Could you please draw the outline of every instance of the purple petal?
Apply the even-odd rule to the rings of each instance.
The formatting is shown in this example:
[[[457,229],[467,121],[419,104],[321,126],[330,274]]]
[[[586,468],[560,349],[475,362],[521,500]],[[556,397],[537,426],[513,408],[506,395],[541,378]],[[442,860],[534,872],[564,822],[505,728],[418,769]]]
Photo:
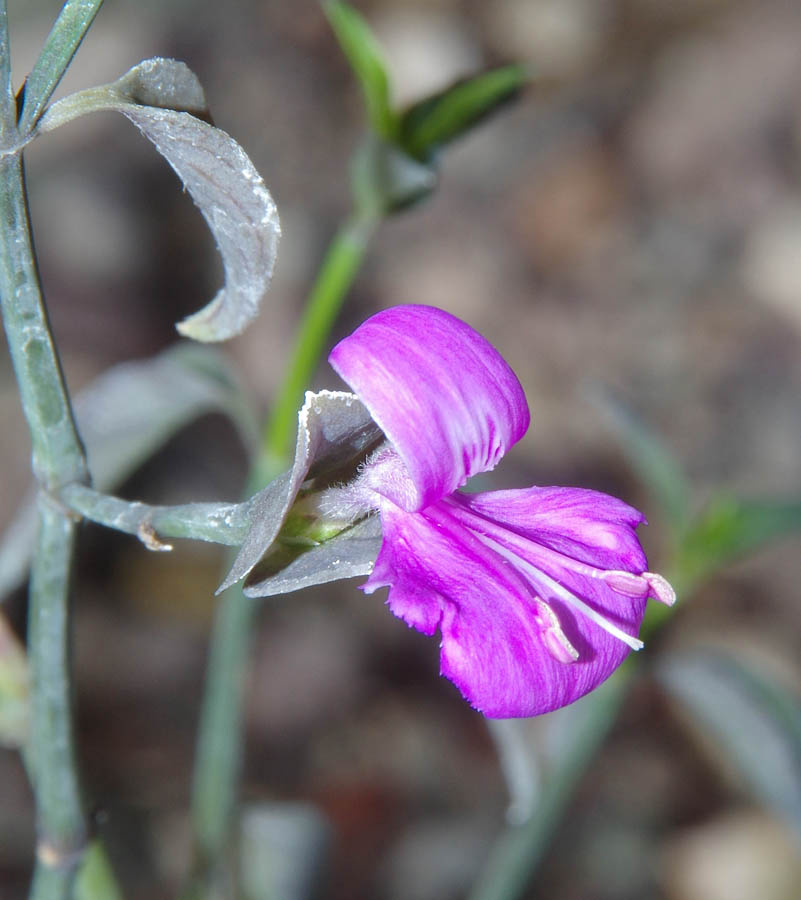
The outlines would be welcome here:
[[[647,562],[635,532],[636,526],[647,523],[642,513],[615,497],[593,490],[569,487],[534,487],[526,489],[507,490],[460,496],[461,501],[476,513],[501,522],[512,531],[571,557],[605,569],[620,569],[640,573],[646,568]]]
[[[386,500],[381,505],[383,543],[373,573],[364,588],[368,592],[389,585],[388,603],[393,612],[426,635],[441,630],[441,673],[453,681],[472,705],[491,718],[534,716],[573,702],[607,678],[629,654],[629,645],[597,623],[635,637],[644,614],[645,598],[616,593],[603,577],[606,569],[642,572],[646,562],[632,529],[642,516],[616,499],[588,491],[554,488],[534,488],[527,490],[455,496],[432,505],[420,513],[407,513]],[[558,498],[564,517],[550,508]]]
[[[357,394],[398,453],[412,482],[388,484],[383,493],[406,511],[417,511],[455,491],[472,475],[492,469],[511,446],[524,435],[529,423],[529,410],[518,379],[494,347],[466,323],[435,307],[410,305],[391,308],[374,315],[335,347],[329,357],[330,364]]]

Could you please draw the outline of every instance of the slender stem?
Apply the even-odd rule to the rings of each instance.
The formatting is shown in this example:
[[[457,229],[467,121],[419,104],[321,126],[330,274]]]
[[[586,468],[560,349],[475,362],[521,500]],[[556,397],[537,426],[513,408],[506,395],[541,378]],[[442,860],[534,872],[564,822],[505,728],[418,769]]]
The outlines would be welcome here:
[[[15,105],[12,91],[11,80],[10,47],[9,48],[7,13],[7,0],[0,0],[0,143],[5,144],[7,139],[15,130]]]
[[[209,896],[214,885],[225,895],[230,895],[230,890],[222,889],[229,875],[225,859],[237,796],[243,741],[244,684],[253,623],[257,602],[244,596],[239,585],[231,588],[221,596],[215,619],[201,720],[193,786],[192,816],[195,841],[195,889],[202,896]]]
[[[74,544],[75,523],[43,493],[39,501],[39,530],[30,583],[29,642],[32,687],[31,704],[31,758],[37,806],[37,857],[31,900],[48,900],[68,897],[87,842],[87,829],[81,801],[72,731],[71,701],[69,673],[68,606],[69,576]]]
[[[53,92],[59,83],[104,0],[66,0],[62,9],[47,38],[44,46],[26,81],[23,106],[20,118],[20,132],[24,135],[36,124]]]
[[[245,597],[236,585],[222,595],[214,625],[200,726],[194,779],[192,812],[196,849],[195,874],[185,897],[208,896],[226,879],[225,857],[237,796],[242,751],[243,685],[257,601]],[[288,373],[265,431],[262,454],[251,475],[248,493],[252,493],[267,483],[286,466],[303,392],[317,364],[344,299],[361,265],[370,239],[378,223],[375,219],[354,214],[343,223],[335,235],[310,294]]]
[[[298,410],[302,404],[303,396],[322,354],[345,297],[362,263],[370,240],[378,224],[377,219],[365,214],[355,213],[343,222],[332,241],[310,294],[298,332],[288,373],[280,390],[264,432],[263,451],[254,476],[257,486],[263,486],[279,473],[285,465],[295,433]]]
[[[548,849],[560,820],[590,762],[609,732],[632,681],[634,666],[629,663],[593,694],[577,732],[564,752],[546,774],[534,814],[528,822],[520,826],[509,826],[500,836],[493,847],[479,879],[468,896],[468,900],[518,900],[524,896],[533,875]]]
[[[58,496],[61,501],[80,516],[110,528],[137,536],[151,550],[170,550],[170,545],[162,543],[161,538],[180,538],[208,541],[230,546],[240,545],[249,528],[250,504],[246,501],[238,504],[224,503],[193,503],[174,506],[154,506],[138,502],[128,501],[97,491],[84,485],[72,484],[63,489]]]
[[[556,829],[570,802],[580,781],[612,727],[642,663],[640,657],[632,655],[614,675],[585,700],[585,713],[567,749],[547,771],[543,789],[531,819],[522,826],[510,826],[498,837],[480,877],[466,900],[518,900],[523,896],[556,833]],[[665,623],[667,608],[651,602],[639,634],[648,642]],[[698,583],[688,577],[680,578],[678,571],[671,571],[669,580],[682,596],[688,596]]]

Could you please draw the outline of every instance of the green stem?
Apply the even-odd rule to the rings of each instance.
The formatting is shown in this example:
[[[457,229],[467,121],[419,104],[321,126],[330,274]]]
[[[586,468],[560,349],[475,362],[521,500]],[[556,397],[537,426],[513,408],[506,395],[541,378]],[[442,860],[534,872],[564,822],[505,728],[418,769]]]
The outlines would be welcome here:
[[[31,896],[32,900],[53,900],[69,897],[74,878],[86,848],[87,828],[81,801],[73,739],[69,671],[68,599],[69,577],[74,544],[75,523],[43,493],[39,501],[39,530],[31,577],[29,616],[29,647],[32,689],[31,702],[31,758],[37,809],[37,857]]]
[[[546,772],[547,779],[531,820],[521,826],[510,826],[500,836],[491,851],[482,873],[467,900],[518,900],[523,897],[551,842],[580,781],[609,733],[633,683],[641,663],[640,658],[633,655],[610,679],[584,700],[585,712],[566,750]],[[669,609],[652,601],[649,605],[639,636],[648,643],[665,623]],[[671,571],[669,580],[681,597],[689,596],[698,583],[689,577],[680,577],[679,571]]]
[[[537,868],[556,834],[556,828],[590,762],[609,732],[631,684],[634,667],[632,660],[592,695],[583,719],[565,751],[546,773],[547,778],[532,818],[522,826],[509,826],[496,841],[479,879],[468,896],[468,900],[518,900],[523,897]]]
[[[222,594],[211,639],[210,657],[200,724],[193,790],[192,814],[196,848],[195,873],[186,897],[224,895],[226,875],[225,857],[237,796],[242,749],[243,685],[257,601],[246,598],[238,585]],[[370,239],[378,223],[374,218],[353,214],[337,231],[309,296],[289,370],[272,415],[266,426],[262,454],[252,473],[248,493],[253,493],[286,467],[303,394],[325,346],[339,310],[363,260]]]
[[[225,859],[236,803],[243,742],[244,685],[253,623],[257,602],[244,596],[240,586],[235,586],[222,594],[215,619],[200,726],[193,790],[192,816],[195,845],[195,867],[192,886],[185,896],[232,896],[228,881],[231,876]]]
[[[87,828],[81,804],[73,742],[68,651],[68,595],[75,524],[70,512],[53,502],[51,491],[88,477],[84,453],[74,423],[72,411],[41,294],[29,224],[21,154],[9,153],[0,159],[0,300],[8,344],[32,441],[34,473],[41,487],[38,506],[38,534],[30,586],[28,650],[31,668],[31,739],[29,755],[33,775],[38,837],[37,860],[31,892],[32,900],[61,900],[68,897],[86,846]],[[4,120],[3,138],[16,137],[10,121]]]
[[[44,46],[25,83],[24,99],[19,126],[21,134],[25,135],[35,126],[53,92],[59,83],[104,0],[66,0],[62,9],[47,38]]]
[[[369,242],[380,220],[368,215],[355,213],[342,223],[331,244],[310,294],[296,339],[290,366],[265,429],[262,454],[254,473],[255,485],[260,487],[267,483],[285,467],[295,435],[298,410],[302,404],[303,396],[322,354],[345,297],[363,261]]]
[[[232,546],[241,544],[249,529],[250,505],[247,501],[238,504],[220,503],[193,503],[174,506],[153,506],[138,502],[128,501],[102,493],[84,485],[72,484],[63,489],[58,496],[61,501],[80,516],[107,527],[136,536],[152,550],[170,550],[170,546],[162,542],[161,538],[177,538],[207,541]]]
[[[16,115],[11,83],[10,51],[8,35],[7,8],[7,0],[0,0],[0,143],[5,144],[8,136],[15,133],[15,121]]]
[[[21,156],[15,153],[0,160],[0,299],[9,348],[19,387],[21,400],[32,441],[34,475],[42,486],[53,491],[69,483],[88,481],[88,473],[83,449],[76,429],[72,410],[41,294],[28,218]]]

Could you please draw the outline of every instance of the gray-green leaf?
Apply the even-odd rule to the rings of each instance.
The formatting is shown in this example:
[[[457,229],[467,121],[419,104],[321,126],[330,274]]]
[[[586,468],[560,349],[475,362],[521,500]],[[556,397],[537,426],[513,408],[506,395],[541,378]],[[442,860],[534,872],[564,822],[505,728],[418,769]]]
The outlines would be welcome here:
[[[219,411],[232,419],[247,446],[255,447],[259,438],[256,415],[243,400],[243,394],[224,357],[212,348],[182,343],[152,359],[124,363],[110,369],[77,395],[74,405],[80,433],[85,444],[95,487],[103,492],[115,488],[185,425],[207,413]],[[36,525],[35,503],[33,495],[24,504],[4,535],[0,548],[0,598],[20,584],[27,574]]]
[[[703,727],[704,731],[716,740],[721,752],[736,768],[745,783],[760,801],[787,820],[801,836],[801,707],[798,697],[742,662],[719,652],[711,651],[703,654],[696,652],[679,654],[669,657],[659,668],[657,674],[661,681]]]
[[[415,103],[401,115],[398,137],[398,142],[412,157],[426,162],[440,147],[465,133],[486,117],[514,98],[529,79],[528,71],[521,65],[508,65],[460,81],[444,90]]]
[[[251,512],[251,528],[229,573],[218,590],[223,591],[248,575],[275,542],[303,484],[314,479],[323,479],[346,467],[379,443],[384,436],[356,395],[345,392],[323,391],[319,393],[307,392],[305,404],[300,411],[294,463],[290,470],[276,479],[253,498]]]
[[[243,149],[225,132],[194,117],[206,107],[198,80],[182,62],[157,58],[139,64],[114,83],[74,94],[53,105],[40,121],[39,132],[47,131],[82,114],[103,109],[118,110],[135,124],[173,168],[205,218],[214,237],[223,260],[225,283],[211,303],[176,326],[183,335],[201,341],[220,341],[240,334],[256,316],[272,275],[280,232],[278,213],[268,189]]]

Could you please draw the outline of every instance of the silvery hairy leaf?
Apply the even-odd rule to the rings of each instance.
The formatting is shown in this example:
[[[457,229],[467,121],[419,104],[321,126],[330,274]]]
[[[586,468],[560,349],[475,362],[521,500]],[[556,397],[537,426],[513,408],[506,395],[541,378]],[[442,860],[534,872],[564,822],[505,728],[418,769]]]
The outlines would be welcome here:
[[[118,110],[134,123],[171,165],[205,218],[222,257],[226,283],[208,305],[176,326],[183,335],[202,342],[225,340],[238,334],[256,317],[261,300],[270,284],[280,233],[280,226],[276,206],[262,179],[243,149],[225,132],[195,117],[205,114],[205,99],[199,82],[186,65],[175,60],[156,58],[141,62],[116,82],[73,94],[52,105],[41,119],[38,130],[43,133],[86,113],[101,110]]]
[[[316,486],[314,482],[323,483],[327,479],[335,481],[338,473],[353,465],[382,440],[383,435],[361,402],[352,393],[323,391],[318,393],[307,392],[305,402],[300,412],[294,464],[289,471],[276,479],[253,498],[251,509],[251,528],[229,573],[218,590],[224,590],[247,576],[274,543],[303,485]],[[312,577],[306,571],[302,578]]]

